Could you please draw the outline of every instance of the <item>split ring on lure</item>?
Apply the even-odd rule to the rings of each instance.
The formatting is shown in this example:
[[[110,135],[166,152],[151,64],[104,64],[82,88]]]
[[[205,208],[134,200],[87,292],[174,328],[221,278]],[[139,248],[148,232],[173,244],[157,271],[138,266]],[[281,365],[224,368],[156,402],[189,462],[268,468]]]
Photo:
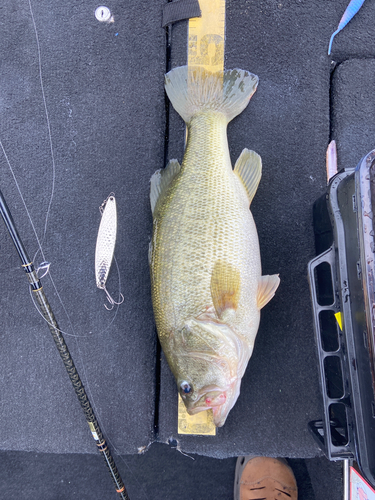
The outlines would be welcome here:
[[[111,193],[108,198],[104,201],[100,207],[100,212],[103,213],[98,232],[95,255],[95,266],[96,284],[98,288],[104,290],[111,307],[107,307],[106,303],[104,305],[107,310],[113,309],[114,305],[119,305],[124,301],[124,297],[120,293],[120,301],[116,302],[109,293],[106,288],[106,284],[113,258],[116,240],[117,226],[117,218],[116,201],[113,193]]]

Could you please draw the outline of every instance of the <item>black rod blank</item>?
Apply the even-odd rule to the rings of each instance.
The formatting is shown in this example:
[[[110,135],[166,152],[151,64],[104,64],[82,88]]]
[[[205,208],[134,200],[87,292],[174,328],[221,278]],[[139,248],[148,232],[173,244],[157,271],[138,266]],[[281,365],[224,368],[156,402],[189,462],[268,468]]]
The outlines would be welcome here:
[[[28,278],[32,290],[44,318],[47,322],[48,326],[72,384],[83,411],[93,437],[110,473],[117,492],[123,500],[130,500],[124,484],[122,480],[111,453],[105,440],[83,385],[55,317],[45,294],[40,280],[21,240],[8,207],[0,189],[0,211],[5,223],[22,263],[22,266]]]

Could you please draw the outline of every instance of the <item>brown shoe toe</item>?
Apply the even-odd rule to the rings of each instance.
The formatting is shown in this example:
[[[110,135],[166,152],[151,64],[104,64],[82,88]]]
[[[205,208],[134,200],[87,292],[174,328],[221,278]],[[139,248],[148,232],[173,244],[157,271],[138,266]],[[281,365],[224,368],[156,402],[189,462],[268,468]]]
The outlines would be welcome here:
[[[284,460],[265,457],[252,457],[239,457],[237,461],[235,482],[234,489],[234,500],[297,500],[297,484],[292,470]]]

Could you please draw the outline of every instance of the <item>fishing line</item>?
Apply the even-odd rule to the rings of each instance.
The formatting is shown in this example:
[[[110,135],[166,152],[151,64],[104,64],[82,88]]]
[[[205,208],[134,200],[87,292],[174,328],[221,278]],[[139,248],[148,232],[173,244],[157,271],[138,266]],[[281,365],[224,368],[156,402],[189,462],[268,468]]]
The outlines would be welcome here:
[[[36,40],[38,56],[39,73],[40,83],[47,124],[49,141],[52,163],[52,179],[51,194],[46,214],[43,237],[42,242],[44,242],[46,235],[49,216],[54,195],[55,189],[56,167],[53,147],[51,130],[49,116],[46,101],[42,73],[41,53],[39,39],[34,16],[31,3],[31,0],[28,0],[30,11],[34,29]],[[37,252],[34,257],[34,261],[37,254]]]
[[[86,338],[95,335],[100,335],[108,330],[117,316],[119,305],[115,309],[113,317],[106,327],[98,332],[90,332],[84,335],[80,334],[76,334],[69,314],[62,298],[53,279],[50,269],[47,274],[52,284],[54,290],[63,309],[71,328],[74,333],[70,333],[59,328],[59,332],[65,335],[80,338]],[[15,174],[2,142],[0,139],[0,147],[3,153],[4,157],[12,175],[28,218],[34,233],[39,248],[34,257],[34,261],[36,254],[40,251],[42,258],[46,263],[47,260],[44,251],[31,216],[21,190]],[[114,256],[114,261],[116,266],[118,277],[118,285],[120,291],[121,289],[121,279],[119,267],[116,259]],[[32,294],[30,294],[35,308],[45,322],[49,324],[49,322],[44,318],[39,309]]]
[[[49,138],[49,145],[52,161],[52,180],[51,193],[46,213],[43,232],[42,239],[40,240],[16,176],[4,147],[0,139],[0,146],[9,169],[11,173],[33,231],[37,242],[38,248],[34,257],[34,261],[39,251],[44,262],[48,262],[43,250],[43,245],[45,241],[51,209],[55,191],[56,171],[56,165],[54,153],[51,129],[46,99],[45,96],[42,72],[41,52],[38,34],[32,7],[31,0],[28,0],[29,7],[36,39],[38,57],[39,77]],[[63,309],[73,334],[60,329],[57,330],[61,333],[75,338],[79,358],[83,371],[86,389],[90,396],[97,419],[106,435],[106,439],[134,478],[140,491],[147,500],[148,496],[143,489],[145,487],[139,482],[135,473],[131,469],[107,435],[93,397],[78,339],[81,338],[87,338],[96,333],[90,333],[86,335],[77,335],[69,314],[51,274],[48,269],[48,275],[54,290]],[[108,325],[96,335],[100,335],[109,329],[116,318],[118,311],[119,305],[117,305],[112,319]],[[119,267],[115,256],[114,261],[117,269],[119,290],[119,297],[121,297],[121,279]],[[41,313],[29,288],[33,304],[46,323],[52,326]]]
[[[20,196],[26,212],[34,233],[36,239],[41,252],[41,254],[44,260],[46,260],[42,249],[36,229],[34,225],[30,214],[23,196],[16,177],[10,162],[3,145],[1,139],[0,141],[0,146],[11,173]]]
[[[83,380],[85,389],[91,401],[91,406],[93,407],[97,420],[105,435],[106,440],[134,478],[140,491],[144,494],[146,500],[150,500],[147,494],[143,489],[144,485],[140,483],[135,472],[131,469],[126,461],[122,456],[112,440],[110,439],[102,420],[101,415],[95,403],[95,399],[91,390],[89,379],[86,372],[86,368],[83,355],[78,340],[80,338],[88,338],[91,334],[84,336],[75,334],[75,330],[68,314],[65,308],[61,298],[58,293],[56,287],[54,287],[66,314],[71,328],[74,333],[72,334],[65,332],[60,329],[57,330],[61,333],[75,338],[79,361],[83,372]],[[30,295],[36,309],[46,323],[56,328],[56,326],[47,321],[43,316],[35,301],[31,288],[30,289]],[[113,318],[111,322],[101,333],[102,333],[108,329],[116,318],[119,307],[118,304]],[[114,257],[115,264],[118,272],[119,284],[119,289],[121,289],[120,273],[116,258]]]
[[[140,490],[148,500],[148,496],[143,490],[144,486],[139,482],[135,473],[129,466],[109,437],[104,426],[99,412],[95,403],[95,400],[92,393],[84,362],[82,353],[77,338],[89,338],[94,333],[90,333],[86,335],[77,335],[63,301],[52,278],[51,273],[49,273],[49,277],[52,283],[54,289],[68,319],[73,334],[64,331],[60,329],[57,330],[62,334],[75,337],[78,354],[84,376],[84,385],[88,394],[89,394],[97,419],[106,436],[106,439],[129,471],[135,479]],[[34,233],[43,259],[45,260],[45,256],[32,219],[23,196],[16,177],[8,157],[0,139],[0,145],[20,196]],[[31,288],[29,288],[31,299],[35,308],[44,321],[51,326],[56,327],[44,317],[35,301]],[[106,328],[97,334],[99,335],[107,330],[108,330],[114,321],[118,313],[119,305],[117,305],[113,318]],[[119,290],[121,290],[121,276],[117,260],[114,256],[114,261],[117,269]]]
[[[55,190],[56,168],[51,129],[48,110],[45,94],[42,73],[41,51],[37,29],[32,7],[31,0],[28,0],[29,7],[36,39],[38,58],[39,77],[44,108],[48,132],[49,141],[49,145],[52,161],[52,182],[51,193],[47,209],[44,225],[44,231],[41,240],[40,240],[35,226],[20,187],[16,176],[2,142],[0,139],[0,146],[7,164],[14,180],[16,187],[21,199],[35,236],[39,248],[36,252],[33,258],[34,262],[39,251],[44,262],[47,261],[43,248],[47,230]],[[72,330],[73,334],[63,330],[59,330],[62,334],[74,337],[79,337],[86,338],[93,335],[100,335],[108,330],[116,318],[118,311],[118,306],[114,312],[114,316],[106,327],[98,332],[93,332],[83,335],[79,335],[75,333],[69,313],[54,281],[51,271],[49,269],[48,275],[54,290],[63,309]],[[121,281],[119,268],[116,259],[114,258],[118,275],[119,297],[121,289]],[[34,307],[47,323],[49,322],[42,316],[33,296],[32,296]]]
[[[70,333],[60,329],[57,330],[63,334],[72,337],[85,339],[94,336],[98,336],[107,331],[115,320],[117,315],[120,303],[118,304],[114,312],[114,316],[108,325],[104,329],[97,333],[95,332],[89,332],[85,335],[81,334],[76,334],[72,323],[69,315],[66,309],[63,301],[55,286],[51,276],[49,276],[54,286],[54,289],[59,300],[63,308],[69,322],[71,330],[75,333]],[[48,324],[54,326],[44,317],[40,311],[30,288],[30,295],[34,305],[37,311],[44,321]],[[119,291],[121,288],[121,282],[120,273],[117,261],[115,257],[113,257],[117,270],[118,275]]]

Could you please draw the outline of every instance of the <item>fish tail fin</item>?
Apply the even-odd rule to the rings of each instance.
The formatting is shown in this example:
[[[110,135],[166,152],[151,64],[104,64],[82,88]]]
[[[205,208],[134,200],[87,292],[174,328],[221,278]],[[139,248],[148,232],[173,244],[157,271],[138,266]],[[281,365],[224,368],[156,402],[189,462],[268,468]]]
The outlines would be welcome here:
[[[257,76],[247,71],[238,69],[220,71],[213,73],[201,67],[193,67],[183,66],[172,69],[165,77],[165,88],[168,96],[171,101],[174,108],[179,113],[186,123],[189,123],[192,117],[196,114],[203,111],[213,111],[222,112],[226,117],[228,122],[238,115],[244,110],[257,87],[259,78]]]

